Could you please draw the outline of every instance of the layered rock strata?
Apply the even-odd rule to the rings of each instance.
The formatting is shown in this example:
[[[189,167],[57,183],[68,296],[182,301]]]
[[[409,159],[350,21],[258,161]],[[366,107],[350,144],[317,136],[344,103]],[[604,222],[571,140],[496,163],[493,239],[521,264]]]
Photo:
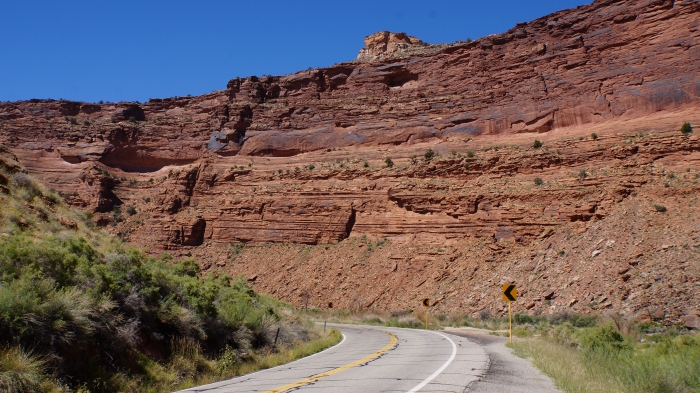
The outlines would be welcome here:
[[[222,90],[201,96],[153,99],[146,103],[84,103],[43,99],[0,104],[0,141],[10,147],[28,171],[63,194],[70,203],[94,212],[96,221],[151,252],[198,256],[207,269],[243,273],[262,290],[298,304],[301,291],[311,291],[318,301],[332,297],[343,307],[409,308],[421,296],[437,297],[442,310],[500,313],[503,307],[492,293],[500,282],[513,281],[527,287],[523,297],[530,312],[593,311],[655,312],[670,322],[694,314],[669,300],[683,295],[687,304],[698,304],[697,176],[700,169],[700,142],[694,134],[683,136],[678,130],[683,121],[698,124],[700,6],[697,1],[603,1],[556,13],[476,41],[436,47],[415,44],[410,37],[382,32],[369,38],[365,59],[285,76],[235,78]],[[664,257],[675,268],[663,269]]]

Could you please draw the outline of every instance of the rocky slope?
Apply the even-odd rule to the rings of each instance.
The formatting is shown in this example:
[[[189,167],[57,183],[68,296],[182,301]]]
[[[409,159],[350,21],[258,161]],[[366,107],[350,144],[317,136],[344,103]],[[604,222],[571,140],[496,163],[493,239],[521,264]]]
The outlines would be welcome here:
[[[423,296],[439,299],[438,308],[474,313],[503,311],[497,284],[511,280],[521,285],[522,307],[537,312],[613,310],[675,321],[696,315],[700,297],[698,182],[700,140],[678,132],[683,121],[698,124],[700,5],[697,1],[651,1],[600,1],[521,24],[505,33],[445,46],[415,45],[412,37],[380,33],[368,41],[361,60],[284,76],[251,77],[231,80],[226,89],[197,97],[153,99],[146,103],[95,104],[42,100],[0,104],[0,141],[9,145],[30,171],[78,205],[96,212],[94,219],[154,253],[194,254],[210,268],[245,274],[260,289],[300,305],[305,292],[319,305],[332,298],[342,307],[410,308]],[[532,146],[536,138],[544,143],[539,149]]]

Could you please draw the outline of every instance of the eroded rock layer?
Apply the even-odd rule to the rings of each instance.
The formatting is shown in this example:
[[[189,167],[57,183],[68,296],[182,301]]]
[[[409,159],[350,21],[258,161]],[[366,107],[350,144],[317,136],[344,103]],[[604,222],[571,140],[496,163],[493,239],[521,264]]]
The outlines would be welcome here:
[[[0,142],[10,147],[25,167],[71,202],[95,213],[94,220],[151,252],[197,256],[206,269],[246,275],[259,289],[300,305],[300,292],[310,293],[318,304],[333,298],[340,307],[412,308],[417,298],[432,296],[443,310],[498,313],[504,309],[496,293],[501,282],[519,282],[526,310],[540,312],[617,310],[675,322],[698,313],[700,291],[698,185],[700,166],[700,141],[694,133],[684,135],[678,130],[683,122],[698,124],[700,6],[697,1],[600,1],[521,24],[505,33],[447,46],[417,45],[411,37],[383,32],[370,39],[364,60],[289,75],[232,79],[225,89],[197,97],[155,98],[146,103],[96,104],[49,100],[0,103]]]

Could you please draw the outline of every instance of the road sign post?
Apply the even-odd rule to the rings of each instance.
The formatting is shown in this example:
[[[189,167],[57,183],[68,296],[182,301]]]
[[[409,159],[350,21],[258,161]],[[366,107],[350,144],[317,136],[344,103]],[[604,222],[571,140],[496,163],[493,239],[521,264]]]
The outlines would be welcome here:
[[[328,309],[331,310],[333,309],[333,302],[328,302]],[[326,327],[327,319],[328,319],[327,317],[325,322],[324,320],[324,336],[326,332]]]
[[[509,308],[509,326],[510,342],[512,345],[512,302],[517,301],[517,288],[515,284],[502,284],[502,296],[503,300],[508,302]]]
[[[422,304],[425,308],[425,312],[426,314],[425,318],[426,330],[430,329],[429,328],[429,309],[430,303],[429,298],[425,298],[423,299],[422,300]]]

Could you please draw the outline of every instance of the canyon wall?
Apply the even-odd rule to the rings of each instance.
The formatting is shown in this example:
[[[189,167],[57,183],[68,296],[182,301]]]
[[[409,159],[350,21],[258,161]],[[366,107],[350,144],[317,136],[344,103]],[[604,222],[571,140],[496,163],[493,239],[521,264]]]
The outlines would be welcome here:
[[[28,170],[75,205],[94,212],[94,221],[152,253],[169,252],[179,257],[195,255],[207,270],[245,274],[257,288],[298,304],[301,291],[312,291],[319,305],[332,298],[342,307],[410,308],[421,296],[432,295],[444,310],[503,312],[496,293],[500,282],[520,282],[529,312],[620,310],[626,312],[652,311],[673,322],[697,312],[681,304],[661,301],[682,295],[697,306],[700,278],[697,198],[700,142],[695,134],[684,135],[678,130],[684,121],[699,125],[700,61],[700,2],[657,0],[653,1],[599,1],[518,25],[505,33],[448,45],[427,45],[409,36],[383,32],[369,37],[359,60],[287,75],[231,79],[225,89],[196,97],[152,99],[145,103],[84,103],[61,100],[34,100],[0,104],[0,142],[11,148]],[[664,259],[675,268],[668,272],[662,269]]]

